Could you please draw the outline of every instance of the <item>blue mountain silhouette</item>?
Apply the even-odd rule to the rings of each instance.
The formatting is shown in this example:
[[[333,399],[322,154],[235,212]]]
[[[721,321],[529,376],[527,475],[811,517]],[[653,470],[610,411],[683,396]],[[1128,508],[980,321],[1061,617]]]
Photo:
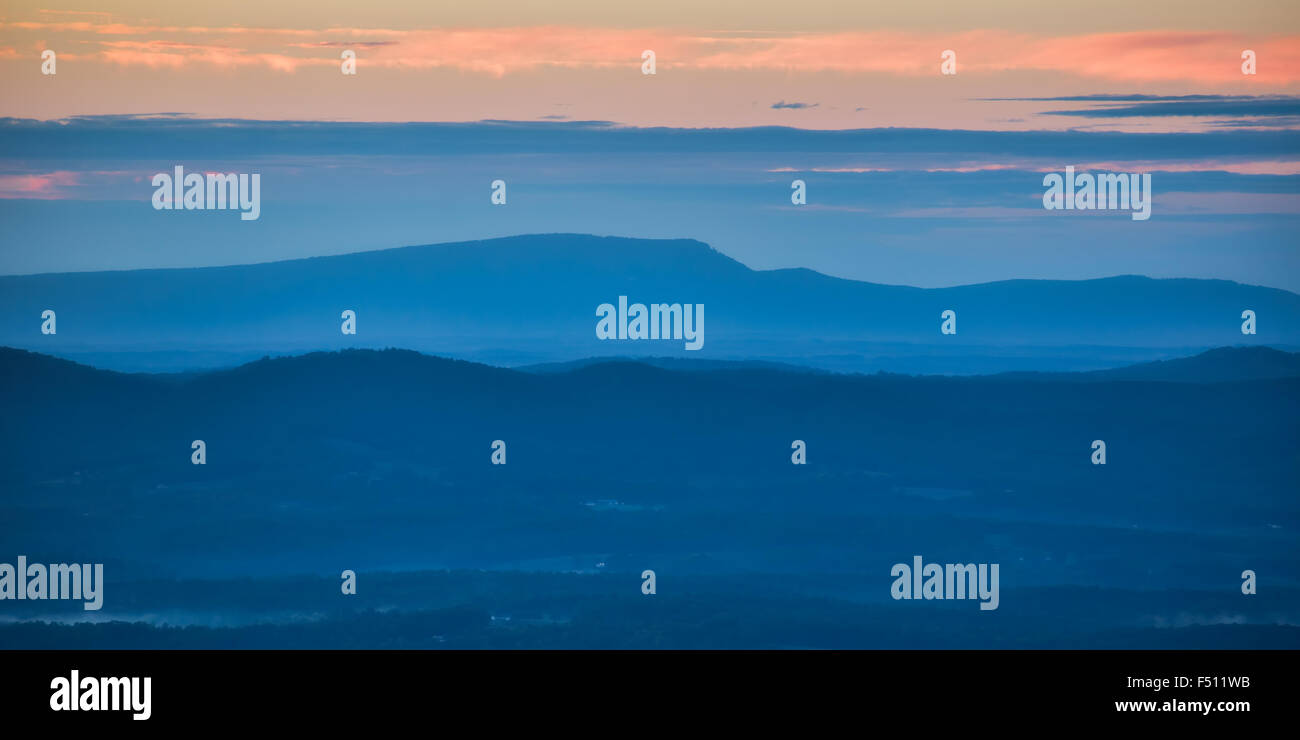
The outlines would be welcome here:
[[[193,354],[194,360],[161,361],[159,366],[184,368],[241,362],[261,355],[323,349],[394,346],[500,364],[562,362],[601,355],[770,360],[858,370],[862,355],[956,357],[941,367],[882,363],[876,369],[969,373],[1022,369],[1091,369],[1178,356],[1231,343],[1300,346],[1300,294],[1225,281],[1124,276],[1082,281],[1018,280],[936,289],[878,284],[832,277],[806,269],[754,270],[694,240],[648,240],[557,234],[403,248],[242,266],[11,276],[0,277],[0,343],[114,366],[113,353]],[[705,343],[701,352],[686,352],[681,341],[598,341],[595,331],[597,305],[617,302],[620,295],[632,302],[705,304]],[[1241,335],[1241,313],[1248,309],[1257,312],[1258,335]],[[40,334],[41,312],[57,311],[58,335]],[[957,335],[940,334],[941,312],[957,311]],[[340,333],[341,312],[357,311],[357,335]],[[1087,347],[1140,348],[1107,361]],[[1064,368],[1034,358],[1073,356]],[[1026,360],[963,361],[978,355]]]
[[[884,646],[1033,647],[1070,645],[1243,647],[1296,645],[1295,488],[1300,376],[1272,377],[1296,366],[1296,355],[1241,346],[1127,370],[1132,380],[1090,373],[955,378],[832,374],[750,363],[601,361],[526,372],[398,350],[325,352],[260,360],[227,370],[159,375],[115,373],[24,350],[0,348],[0,506],[9,551],[48,561],[105,562],[110,596],[101,617],[138,624],[58,626],[39,622],[50,617],[83,618],[75,602],[22,601],[5,607],[21,624],[0,627],[0,645],[176,646],[267,645],[474,646],[503,644],[488,615],[513,614],[522,625],[509,646]],[[1002,618],[973,631],[964,609],[901,609],[888,599],[890,565],[919,552],[938,561],[1003,563]],[[657,568],[670,616],[642,617],[638,573]],[[1243,562],[1271,576],[1259,600],[1243,599],[1237,586]],[[338,599],[338,572],[347,567],[363,574],[364,598]],[[159,622],[263,626],[211,632],[150,626]],[[489,463],[491,441],[508,442],[508,465]],[[807,465],[790,464],[793,439],[807,442]],[[207,464],[191,464],[191,440],[206,441]],[[1107,465],[1089,462],[1096,438],[1108,444]],[[1152,617],[1189,620],[1190,628],[1149,626]]]

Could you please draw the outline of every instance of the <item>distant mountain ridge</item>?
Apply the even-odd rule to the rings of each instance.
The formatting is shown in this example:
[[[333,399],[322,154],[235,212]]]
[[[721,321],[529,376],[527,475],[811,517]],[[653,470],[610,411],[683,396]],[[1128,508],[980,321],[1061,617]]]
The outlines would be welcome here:
[[[1052,379],[1090,381],[1120,380],[1204,383],[1278,379],[1300,376],[1300,353],[1287,352],[1268,347],[1223,347],[1209,350],[1195,356],[1142,363],[1110,369],[1075,373],[1004,373],[997,376],[1005,378]]]
[[[873,377],[867,374],[835,374],[815,368],[761,361],[729,361],[666,357],[599,357],[567,362],[505,368],[402,349],[322,351],[257,360],[234,367],[200,370],[181,373],[128,373],[90,366],[76,361],[16,348],[0,346],[0,380],[13,384],[44,376],[72,384],[102,377],[123,383],[182,382],[208,377],[236,379],[266,372],[285,373],[291,368],[306,362],[341,362],[343,358],[388,358],[401,357],[438,366],[440,375],[477,380],[479,375],[495,380],[511,377],[600,374],[616,369],[625,372],[640,372],[801,374],[818,376]],[[1072,373],[1038,372],[1014,372],[967,376],[963,380],[1033,380],[1075,382],[1132,381],[1190,383],[1214,383],[1280,379],[1300,377],[1300,354],[1264,347],[1235,347],[1215,348],[1193,356],[1136,364],[1105,370]],[[881,372],[873,376],[923,379],[946,377]]]
[[[958,357],[941,366],[957,373],[1063,368],[1014,358],[1086,345],[1145,349],[1126,360],[1155,359],[1234,343],[1300,346],[1300,294],[1225,281],[1124,276],[1082,281],[1017,280],[935,289],[876,284],[832,277],[805,269],[753,270],[700,242],[551,234],[413,247],[242,266],[0,277],[0,344],[71,356],[81,352],[229,354],[239,362],[252,356],[352,347],[400,347],[503,364],[538,364],[605,355],[764,360],[850,369],[877,346],[882,357]],[[631,302],[704,304],[705,342],[700,352],[686,352],[681,341],[599,341],[595,334],[597,305],[617,302],[621,295]],[[58,335],[42,336],[40,316],[46,308],[58,312]],[[1063,369],[1093,369],[1123,362],[1089,362],[1086,351]],[[1256,311],[1258,335],[1241,335],[1241,312]],[[957,335],[940,334],[941,312],[957,312]],[[357,313],[357,335],[340,333],[341,311]],[[960,358],[974,353],[995,358],[992,362],[964,363]],[[880,368],[905,371],[930,367],[904,362]],[[820,357],[849,359],[819,363]]]
[[[763,369],[807,373],[827,372],[817,368],[792,364],[757,360],[750,361],[695,359],[690,358],[649,356],[641,357],[615,356],[613,357],[593,357],[573,361],[520,366],[515,369],[527,372],[542,373],[555,373],[568,372],[593,365],[614,362],[633,362],[669,370],[696,371],[755,369]]]
[[[669,552],[683,564],[702,551],[726,561],[735,547],[772,568],[786,563],[793,552],[831,568],[871,547],[886,566],[915,548],[990,548],[984,527],[971,529],[969,517],[992,517],[1023,546],[1059,548],[1062,535],[1076,539],[1062,550],[1115,561],[1114,546],[1150,554],[1149,539],[1135,550],[1131,526],[1238,528],[1257,559],[1280,569],[1293,561],[1300,377],[1215,383],[1073,380],[837,374],[754,367],[689,371],[626,361],[600,362],[557,373],[524,372],[398,350],[353,350],[260,360],[236,368],[177,376],[116,373],[20,350],[4,349],[0,362],[0,508],[12,548],[36,558],[70,549],[123,559],[112,570],[157,578],[159,563],[183,573],[316,572],[346,551],[359,568],[391,565],[484,567],[580,553]],[[1179,557],[1168,560],[1169,578],[1215,579],[1210,569],[1186,565],[1208,544],[1179,537]],[[594,511],[585,503],[609,499],[644,507],[639,513]],[[493,465],[489,458],[494,439],[508,444],[509,465]],[[1090,463],[1092,441],[1107,442],[1107,465]],[[808,466],[791,464],[795,440],[807,443]],[[206,464],[191,463],[195,439],[206,444]],[[802,546],[784,547],[795,531]]]
[[[1295,624],[1300,377],[1254,380],[1245,376],[1295,360],[1247,346],[1140,368],[1147,380],[1078,381],[1091,374],[967,377],[835,374],[711,360],[596,360],[546,372],[501,368],[403,350],[318,352],[181,375],[124,374],[17,349],[0,349],[0,506],[7,548],[36,562],[103,562],[108,594],[100,618],[173,624],[265,624],[261,645],[282,647],[302,630],[324,627],[356,647],[465,647],[472,636],[423,610],[471,607],[479,614],[456,618],[511,648],[536,644],[593,647],[593,633],[646,641],[636,646],[695,645],[717,633],[744,646],[803,644],[800,632],[824,636],[826,646],[896,645],[900,635],[918,647],[1093,645],[1125,624],[1173,635],[1184,614],[1230,629],[1238,642],[1204,638],[1213,647],[1283,639],[1248,636],[1271,624]],[[1001,563],[1004,620],[989,621],[976,609],[901,609],[890,597],[890,567],[919,553],[936,562]],[[59,629],[30,623],[0,628],[0,644],[123,646],[123,623]],[[138,638],[143,645],[248,646],[247,636],[188,628]],[[6,619],[86,619],[79,603],[26,600],[6,606]],[[1258,601],[1241,598],[1237,576],[1247,565],[1273,575]],[[1161,372],[1185,381],[1196,365],[1220,378],[1239,366],[1236,382],[1151,382]],[[346,568],[360,575],[359,595],[338,598],[339,573]],[[659,573],[659,600],[646,601],[638,586],[645,568]],[[861,612],[826,608],[836,600],[879,607],[868,622]],[[1106,443],[1106,464],[1093,463],[1094,439]],[[852,644],[836,631],[848,624],[863,628]],[[406,573],[401,587],[383,573]]]

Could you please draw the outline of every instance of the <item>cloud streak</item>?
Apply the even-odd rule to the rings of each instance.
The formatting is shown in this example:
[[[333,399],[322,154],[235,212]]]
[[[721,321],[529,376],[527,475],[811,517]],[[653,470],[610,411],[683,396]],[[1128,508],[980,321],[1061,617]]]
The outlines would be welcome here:
[[[499,76],[545,67],[585,69],[637,68],[643,49],[654,49],[660,69],[731,70],[766,70],[914,76],[937,74],[941,49],[956,50],[962,75],[979,75],[1018,71],[1047,71],[1100,80],[1128,82],[1179,81],[1216,84],[1241,81],[1240,52],[1247,47],[1258,52],[1259,68],[1251,83],[1287,84],[1300,80],[1300,35],[1259,36],[1228,32],[1174,30],[1051,36],[987,29],[952,34],[890,30],[769,34],[705,34],[654,29],[588,28],[565,26],[538,26],[507,28],[431,28],[402,30],[379,28],[279,28],[140,25],[102,20],[95,16],[88,20],[19,21],[0,24],[0,39],[10,43],[18,36],[58,32],[98,43],[101,58],[115,64],[153,67],[258,65],[289,74],[306,65],[338,63],[336,57],[313,52],[349,46],[364,50],[364,65],[398,69],[445,68]]]

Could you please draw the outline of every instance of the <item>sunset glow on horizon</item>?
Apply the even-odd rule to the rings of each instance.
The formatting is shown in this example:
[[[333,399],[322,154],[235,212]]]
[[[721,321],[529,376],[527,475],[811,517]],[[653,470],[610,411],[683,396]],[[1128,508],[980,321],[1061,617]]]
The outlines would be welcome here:
[[[66,7],[4,10],[0,15],[0,78],[6,82],[1,116],[43,119],[88,115],[179,113],[201,118],[354,121],[598,120],[636,126],[723,127],[778,125],[822,129],[909,127],[1017,130],[1074,128],[1082,122],[1064,112],[1092,107],[1093,102],[1029,100],[1107,95],[1294,96],[1300,89],[1300,13],[1289,7],[1264,22],[1243,10],[1230,22],[1218,7],[1178,5],[1177,25],[1161,25],[1153,11],[1104,2],[1068,26],[1025,26],[1028,3],[1004,2],[942,18],[817,2],[796,8],[755,2],[723,25],[716,11],[665,2],[659,14],[605,11],[581,2],[543,18],[518,1],[476,10],[395,3],[362,12],[343,3],[323,3],[301,12],[273,6],[214,15],[198,9],[151,2],[125,2],[108,11]],[[1201,130],[1196,116],[1127,116],[1090,124],[1131,131]],[[61,75],[40,76],[41,53],[56,50]],[[954,50],[960,75],[938,75],[943,51]],[[337,74],[344,49],[356,54],[357,77]],[[1248,48],[1260,59],[1255,75],[1241,74],[1241,55]],[[655,51],[657,74],[641,75],[642,52]]]

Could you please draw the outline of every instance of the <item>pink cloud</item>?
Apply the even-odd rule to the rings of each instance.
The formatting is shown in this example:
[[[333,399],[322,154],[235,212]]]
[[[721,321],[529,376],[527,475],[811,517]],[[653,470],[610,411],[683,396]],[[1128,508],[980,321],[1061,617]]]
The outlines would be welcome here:
[[[1099,34],[1038,40],[1012,56],[1017,67],[1055,70],[1091,77],[1123,81],[1188,80],[1205,83],[1219,83],[1247,80],[1287,84],[1300,78],[1300,36],[1251,37],[1225,32],[1161,31]],[[1241,54],[1246,48],[1257,52],[1258,73],[1252,78],[1241,73]]]
[[[0,174],[0,199],[26,198],[31,199],[60,199],[65,196],[58,189],[77,185],[79,181],[78,172],[66,171],[54,171],[56,172],[33,174]]]
[[[0,173],[0,199],[23,199],[56,200],[83,198],[99,199],[108,198],[119,198],[126,183],[148,182],[148,173],[120,170],[95,170],[73,171],[60,170],[48,172]]]
[[[103,43],[103,58],[123,65],[180,66],[192,63],[222,66],[259,65],[286,72],[323,61],[338,62],[323,50],[355,43],[364,65],[386,68],[450,68],[499,76],[546,66],[595,69],[640,66],[642,49],[654,49],[660,69],[761,70],[914,76],[938,74],[942,50],[956,51],[959,75],[980,75],[1013,71],[1043,71],[1121,82],[1180,81],[1199,83],[1241,82],[1287,84],[1300,80],[1300,35],[1259,36],[1223,31],[1153,31],[1047,36],[988,29],[949,34],[893,30],[762,34],[703,34],[657,29],[584,28],[568,26],[396,29],[333,27],[323,29],[138,25],[93,18],[89,20],[27,21],[0,23],[0,34],[49,31],[65,34],[84,34]],[[1240,54],[1246,48],[1258,54],[1258,73],[1251,78],[1240,74]]]
[[[303,65],[335,64],[332,60],[251,51],[240,47],[216,44],[194,44],[165,41],[116,41],[103,43],[106,48],[102,58],[112,63],[125,66],[136,65],[159,67],[178,68],[192,62],[214,65],[220,67],[265,66],[278,71],[293,72]]]

